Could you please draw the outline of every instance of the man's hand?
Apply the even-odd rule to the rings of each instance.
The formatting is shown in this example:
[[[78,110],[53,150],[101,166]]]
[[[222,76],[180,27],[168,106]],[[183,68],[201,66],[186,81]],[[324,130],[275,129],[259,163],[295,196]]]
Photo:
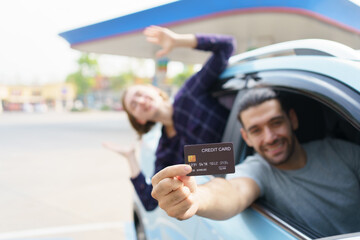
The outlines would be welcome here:
[[[163,48],[157,52],[156,55],[157,57],[161,57],[169,53],[174,47],[175,43],[175,39],[177,38],[177,34],[166,28],[164,28],[157,26],[150,26],[145,29],[143,33],[144,33],[148,42],[156,44],[161,46]]]
[[[158,201],[160,208],[166,211],[169,216],[174,217],[180,220],[184,220],[189,218],[196,214],[199,206],[198,200],[196,196],[197,185],[194,177],[185,176],[192,171],[191,166],[184,164],[179,165],[174,165],[166,168],[157,173],[152,179],[152,183],[153,187],[152,196]]]

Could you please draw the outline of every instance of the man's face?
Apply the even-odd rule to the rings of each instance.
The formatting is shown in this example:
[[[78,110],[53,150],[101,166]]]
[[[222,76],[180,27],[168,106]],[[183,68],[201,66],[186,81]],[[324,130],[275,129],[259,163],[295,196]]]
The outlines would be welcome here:
[[[129,88],[126,93],[124,101],[126,107],[130,113],[136,118],[139,123],[144,124],[148,121],[153,121],[154,118],[163,99],[160,95],[158,90],[154,87],[145,85],[136,85]]]
[[[272,165],[279,166],[289,160],[294,152],[295,142],[295,136],[293,131],[298,127],[297,117],[294,111],[291,109],[288,116],[282,109],[278,100],[269,100],[257,106],[251,107],[242,112],[240,116],[243,123],[243,127],[241,130],[242,135],[247,144],[252,147],[265,159]]]

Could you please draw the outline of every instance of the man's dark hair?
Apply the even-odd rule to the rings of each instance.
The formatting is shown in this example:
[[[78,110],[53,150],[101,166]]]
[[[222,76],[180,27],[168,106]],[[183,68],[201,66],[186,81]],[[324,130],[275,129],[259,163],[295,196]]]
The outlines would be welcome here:
[[[240,116],[241,113],[251,107],[257,106],[267,101],[275,99],[279,101],[283,110],[287,113],[288,113],[289,108],[285,103],[285,102],[279,94],[272,89],[268,87],[257,87],[249,89],[248,89],[243,96],[240,101],[238,111],[238,119],[243,126],[243,123]]]

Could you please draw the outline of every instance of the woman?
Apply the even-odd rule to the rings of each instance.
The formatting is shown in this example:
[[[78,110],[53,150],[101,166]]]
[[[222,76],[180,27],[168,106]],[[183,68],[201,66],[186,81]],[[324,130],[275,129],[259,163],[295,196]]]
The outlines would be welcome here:
[[[162,134],[156,152],[155,173],[166,167],[171,165],[184,163],[183,150],[184,145],[206,143],[220,142],[225,126],[229,111],[211,96],[210,90],[226,67],[235,45],[233,38],[228,36],[202,34],[178,34],[168,29],[156,26],[152,26],[145,29],[144,34],[149,42],[159,45],[163,48],[156,53],[158,58],[170,52],[173,48],[182,47],[194,48],[200,50],[211,51],[212,55],[200,71],[188,79],[176,95],[172,104],[167,96],[158,88],[148,85],[135,85],[130,87],[124,92],[122,103],[131,123],[140,136],[149,131],[156,122],[163,123]],[[146,210],[156,209],[157,201],[151,197],[152,185],[146,183],[145,179],[136,160],[134,146],[128,149],[106,142],[105,147],[121,154],[128,160],[131,172],[131,179],[136,191]]]

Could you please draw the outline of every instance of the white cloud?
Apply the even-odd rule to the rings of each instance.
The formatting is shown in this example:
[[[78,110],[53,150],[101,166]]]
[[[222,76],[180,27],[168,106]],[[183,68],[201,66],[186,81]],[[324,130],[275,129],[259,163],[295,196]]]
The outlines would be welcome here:
[[[348,0],[350,1],[359,6],[360,6],[360,0]]]

